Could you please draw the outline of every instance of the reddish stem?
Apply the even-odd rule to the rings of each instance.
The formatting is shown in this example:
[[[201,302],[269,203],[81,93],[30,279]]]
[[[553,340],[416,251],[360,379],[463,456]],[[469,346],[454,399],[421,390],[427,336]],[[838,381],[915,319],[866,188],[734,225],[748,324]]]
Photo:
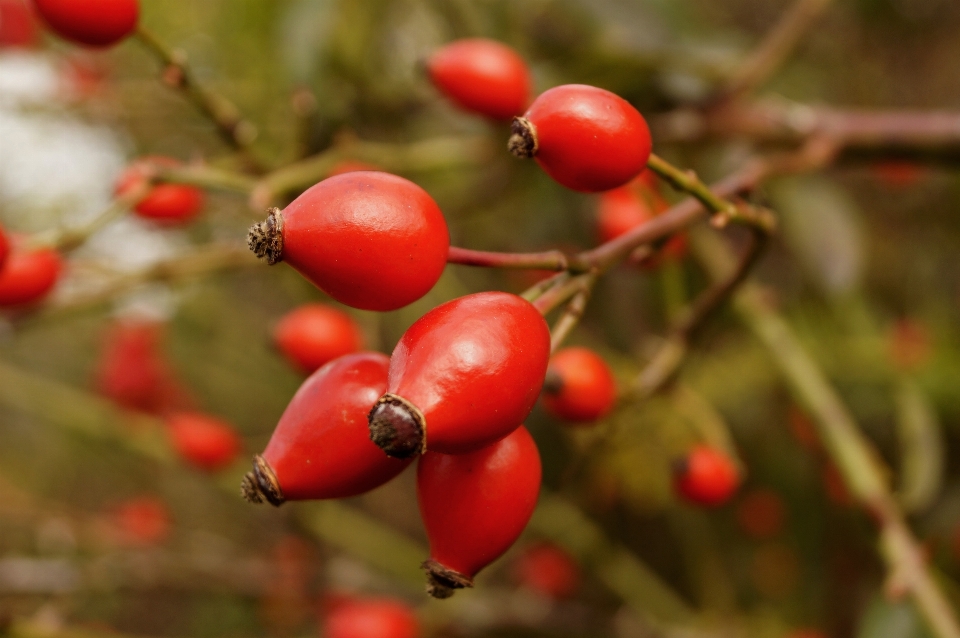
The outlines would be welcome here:
[[[567,257],[561,251],[553,250],[536,253],[506,253],[474,250],[458,247],[450,246],[448,255],[447,262],[462,265],[486,267],[526,269],[536,269],[560,271],[567,270],[569,266]]]

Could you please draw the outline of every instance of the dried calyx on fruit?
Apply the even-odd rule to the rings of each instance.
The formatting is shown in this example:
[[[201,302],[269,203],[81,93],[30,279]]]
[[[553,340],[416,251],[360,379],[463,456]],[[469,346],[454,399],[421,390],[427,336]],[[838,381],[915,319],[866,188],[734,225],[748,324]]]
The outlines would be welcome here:
[[[497,120],[509,120],[523,111],[529,103],[531,81],[528,67],[520,55],[510,47],[497,41],[480,38],[470,38],[455,41],[435,51],[428,59],[426,65],[431,80],[435,86],[461,108]]]
[[[508,148],[517,157],[534,159],[557,182],[573,190],[584,192],[600,192],[626,184],[643,170],[651,152],[652,144],[649,129],[642,115],[628,102],[609,91],[586,85],[563,85],[549,90],[537,97],[523,116],[514,119]]]
[[[530,519],[538,498],[541,476],[541,463],[536,445],[526,428],[521,425],[508,436],[493,444],[472,453],[452,455],[429,452],[419,460],[417,476],[418,502],[430,545],[430,558],[423,565],[428,577],[428,592],[436,598],[448,598],[457,588],[472,587],[474,575],[504,553],[517,539]]]
[[[445,267],[449,245],[449,235],[444,217],[434,201],[422,188],[403,178],[383,172],[357,171],[331,177],[309,188],[283,210],[271,209],[266,220],[251,227],[248,236],[249,249],[270,264],[284,261],[333,298],[351,307],[381,311],[397,309],[419,299],[433,287]]]
[[[360,352],[340,357],[319,369],[303,383],[284,412],[263,454],[254,457],[254,469],[244,477],[241,494],[250,502],[258,503],[264,500],[278,506],[287,500],[340,498],[361,494],[385,483],[400,473],[410,462],[388,457],[370,441],[366,418],[370,408],[386,387],[389,361],[385,355],[372,352]]]
[[[556,417],[574,423],[589,423],[601,418],[610,412],[616,400],[616,382],[610,369],[604,360],[591,350],[583,347],[569,347],[557,351],[551,358],[543,391],[543,405],[545,410]]]
[[[509,434],[531,412],[541,388],[549,359],[550,335],[546,322],[531,304],[518,296],[501,292],[481,292],[456,299],[436,307],[413,324],[399,341],[391,357],[387,390],[369,413],[371,439],[390,456],[407,458],[427,450],[455,454],[476,450]]]
[[[79,44],[94,47],[105,47],[116,43],[130,35],[136,30],[139,16],[139,0],[32,0],[37,12],[52,31],[64,38]]]

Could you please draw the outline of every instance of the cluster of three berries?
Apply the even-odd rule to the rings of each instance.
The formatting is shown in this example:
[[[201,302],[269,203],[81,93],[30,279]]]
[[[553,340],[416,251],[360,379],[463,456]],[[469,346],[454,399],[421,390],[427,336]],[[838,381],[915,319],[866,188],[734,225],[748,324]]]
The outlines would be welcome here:
[[[328,363],[308,378],[289,404],[263,454],[256,457],[242,487],[246,499],[256,502],[349,497],[391,480],[419,454],[418,498],[432,549],[428,568],[433,594],[443,597],[458,587],[469,586],[476,572],[504,552],[516,540],[532,513],[539,492],[540,462],[536,446],[522,424],[537,400],[549,361],[550,337],[546,322],[530,302],[503,292],[481,292],[438,305],[411,326],[398,343],[391,357],[369,352],[350,354]],[[408,180],[382,172],[361,171],[331,177],[309,189],[282,211],[272,210],[268,219],[250,230],[250,248],[271,262],[286,261],[334,298],[355,307],[379,310],[396,309],[422,296],[433,286],[445,266],[449,240],[444,217],[428,194]]]

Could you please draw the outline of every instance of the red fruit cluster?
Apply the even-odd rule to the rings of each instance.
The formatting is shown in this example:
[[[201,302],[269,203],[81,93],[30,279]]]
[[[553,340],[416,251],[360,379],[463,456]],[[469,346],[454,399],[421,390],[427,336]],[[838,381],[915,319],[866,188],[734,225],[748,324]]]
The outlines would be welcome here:
[[[705,445],[695,445],[686,456],[676,463],[674,485],[679,495],[693,504],[711,507],[716,507],[726,502],[738,488],[740,481],[739,471],[731,458],[723,452]]]
[[[508,293],[491,292],[469,295],[437,307],[413,324],[403,336],[391,357],[367,352],[345,355],[322,366],[305,381],[284,412],[263,454],[254,457],[253,470],[245,476],[241,490],[248,501],[279,505],[288,500],[337,498],[358,495],[385,483],[401,472],[417,454],[423,454],[418,467],[418,500],[431,545],[430,559],[425,563],[434,595],[445,597],[458,587],[471,586],[473,575],[503,553],[515,541],[531,516],[540,489],[540,459],[534,442],[521,423],[533,407],[545,376],[550,344],[549,332],[541,315],[529,302]]]
[[[479,38],[458,40],[443,47],[432,54],[426,64],[430,78],[435,86],[461,108],[494,119],[508,121],[523,112],[529,103],[531,82],[529,71],[525,62],[512,48],[496,41]]]
[[[325,292],[342,303],[356,308],[385,311],[400,308],[420,298],[433,287],[445,267],[450,238],[443,215],[431,197],[417,185],[403,178],[383,172],[357,171],[333,176],[308,189],[283,210],[271,209],[268,219],[250,228],[248,243],[252,251],[272,264],[285,261]]]
[[[139,14],[139,4],[137,0],[32,0],[37,12],[51,30],[63,38],[85,46],[98,47],[110,46],[131,35],[137,26]]]
[[[284,315],[274,328],[273,336],[276,346],[291,363],[303,371],[309,373],[314,371],[330,361],[347,354],[360,350],[363,346],[363,335],[358,324],[350,315],[330,306],[315,303],[303,305]]]
[[[551,359],[547,374],[547,382],[544,387],[543,398],[544,409],[556,417],[572,423],[591,423],[601,418],[610,412],[616,400],[616,382],[610,369],[604,360],[591,350],[581,347],[572,347],[559,350]]]
[[[150,187],[134,208],[135,213],[139,216],[161,224],[174,225],[190,222],[200,212],[204,203],[204,192],[195,187],[182,184],[157,184]],[[147,156],[134,163],[123,172],[118,179],[115,188],[115,195],[120,196],[128,195],[135,190],[146,187],[155,166],[173,168],[182,165],[177,159],[160,156]]]

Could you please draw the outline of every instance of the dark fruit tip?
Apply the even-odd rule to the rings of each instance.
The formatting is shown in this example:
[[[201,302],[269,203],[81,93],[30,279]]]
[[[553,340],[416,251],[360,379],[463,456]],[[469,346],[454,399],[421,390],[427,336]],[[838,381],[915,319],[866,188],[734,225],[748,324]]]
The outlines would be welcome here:
[[[276,264],[282,260],[283,244],[283,218],[281,212],[278,208],[270,208],[268,212],[268,216],[265,220],[250,227],[247,238],[248,247],[261,259],[265,258],[270,265]]]
[[[522,117],[514,117],[511,126],[511,130],[512,134],[508,141],[508,149],[514,156],[524,159],[529,159],[535,157],[538,151],[538,142],[535,127],[530,121]]]
[[[401,396],[385,393],[373,406],[368,417],[371,440],[389,456],[402,459],[408,458],[424,452],[426,448],[425,427],[425,419],[418,408]]]
[[[421,566],[427,573],[427,593],[436,599],[445,599],[451,597],[457,589],[472,588],[474,584],[472,578],[449,568],[434,560],[426,560]]]
[[[281,506],[286,500],[282,493],[275,473],[266,460],[260,455],[254,455],[253,460],[253,469],[245,474],[241,484],[241,494],[246,501],[255,504],[261,503],[265,500],[275,506]]]

